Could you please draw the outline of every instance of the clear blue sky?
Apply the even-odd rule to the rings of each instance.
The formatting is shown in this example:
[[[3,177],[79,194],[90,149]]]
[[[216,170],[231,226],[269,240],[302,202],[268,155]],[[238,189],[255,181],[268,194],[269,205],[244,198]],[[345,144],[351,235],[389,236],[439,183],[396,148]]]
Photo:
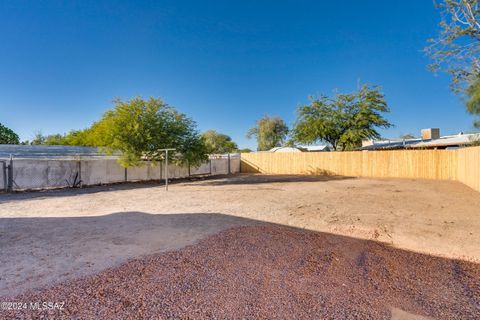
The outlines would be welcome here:
[[[39,130],[45,134],[60,133],[87,127],[112,105],[114,97],[129,98],[137,95],[160,97],[197,121],[200,130],[215,129],[229,135],[243,147],[255,147],[255,142],[245,138],[246,131],[264,114],[281,116],[290,124],[294,123],[296,107],[309,101],[308,96],[322,93],[331,94],[336,90],[344,92],[355,90],[359,81],[382,86],[392,112],[388,117],[395,127],[381,133],[387,137],[396,137],[402,133],[418,133],[421,128],[440,127],[443,134],[472,130],[472,117],[467,114],[459,98],[450,92],[446,75],[435,76],[427,70],[428,58],[421,52],[428,38],[436,36],[439,16],[431,0],[309,1],[4,1],[0,2],[0,121],[20,134],[22,139],[30,139]]]

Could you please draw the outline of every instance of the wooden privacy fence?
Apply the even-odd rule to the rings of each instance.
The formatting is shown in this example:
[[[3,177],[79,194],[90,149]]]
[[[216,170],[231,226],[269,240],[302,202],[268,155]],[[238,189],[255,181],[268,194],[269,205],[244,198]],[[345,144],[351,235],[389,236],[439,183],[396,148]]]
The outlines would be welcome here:
[[[376,151],[338,152],[325,152],[311,153],[307,152],[293,153],[271,153],[267,152],[255,153],[241,153],[241,172],[254,173],[281,174],[319,174],[384,178],[415,178],[459,181],[480,192],[480,147],[472,147],[454,150],[410,150]]]

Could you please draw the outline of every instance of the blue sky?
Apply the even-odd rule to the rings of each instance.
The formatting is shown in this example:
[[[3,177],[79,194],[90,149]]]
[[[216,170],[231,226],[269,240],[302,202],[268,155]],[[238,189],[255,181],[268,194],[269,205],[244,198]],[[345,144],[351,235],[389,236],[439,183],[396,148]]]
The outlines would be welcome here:
[[[466,113],[461,100],[449,91],[449,77],[443,74],[436,76],[427,70],[428,58],[421,52],[428,38],[434,37],[438,31],[439,15],[431,0],[311,1],[81,1],[0,1],[0,122],[15,130],[24,139],[30,139],[39,130],[45,134],[66,132],[87,127],[112,105],[114,97],[154,96],[160,97],[197,121],[200,130],[214,129],[230,135],[242,147],[255,147],[255,141],[246,139],[245,134],[258,118],[266,114],[280,116],[293,125],[296,107],[308,102],[308,95],[330,94],[355,90],[359,82],[381,85],[392,112],[387,117],[396,127],[381,132],[385,137],[396,137],[404,132],[418,134],[421,128],[439,127],[444,135],[472,130],[472,117]]]

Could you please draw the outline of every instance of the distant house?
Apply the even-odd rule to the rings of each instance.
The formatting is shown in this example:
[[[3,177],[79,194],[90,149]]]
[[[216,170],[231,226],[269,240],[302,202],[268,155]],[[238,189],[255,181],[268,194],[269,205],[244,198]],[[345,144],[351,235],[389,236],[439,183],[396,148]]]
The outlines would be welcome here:
[[[301,152],[303,151],[298,148],[294,147],[275,147],[271,149],[267,152],[283,153],[288,152]]]
[[[406,149],[451,149],[464,147],[474,143],[475,141],[480,140],[480,133],[475,133],[469,134],[459,133],[458,135],[440,136],[440,130],[437,128],[431,128],[421,130],[422,138],[406,139],[369,140],[363,141],[362,146],[359,150],[383,150]]]
[[[269,150],[268,152],[322,152],[331,151],[330,147],[326,145],[320,145],[316,146],[308,146],[288,147],[276,147]]]
[[[307,152],[325,152],[332,151],[331,147],[327,145],[317,145],[315,146],[299,146],[300,149],[302,149]]]

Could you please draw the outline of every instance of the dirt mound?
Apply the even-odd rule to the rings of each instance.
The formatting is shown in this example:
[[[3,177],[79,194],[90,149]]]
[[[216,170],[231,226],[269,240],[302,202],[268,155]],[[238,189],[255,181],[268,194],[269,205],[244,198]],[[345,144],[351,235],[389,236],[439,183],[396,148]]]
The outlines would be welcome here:
[[[229,318],[257,319],[292,318],[312,319],[327,318],[361,318],[390,319],[393,310],[442,319],[474,319],[480,317],[480,265],[410,252],[393,248],[379,243],[340,236],[272,225],[233,228],[202,240],[197,244],[175,251],[131,261],[117,268],[109,269],[94,276],[4,300],[28,302],[35,301],[65,302],[64,309],[51,311],[13,310],[0,312],[0,317],[4,319],[37,317],[41,315],[53,315],[57,318],[105,319],[122,318],[180,318],[184,319]]]

